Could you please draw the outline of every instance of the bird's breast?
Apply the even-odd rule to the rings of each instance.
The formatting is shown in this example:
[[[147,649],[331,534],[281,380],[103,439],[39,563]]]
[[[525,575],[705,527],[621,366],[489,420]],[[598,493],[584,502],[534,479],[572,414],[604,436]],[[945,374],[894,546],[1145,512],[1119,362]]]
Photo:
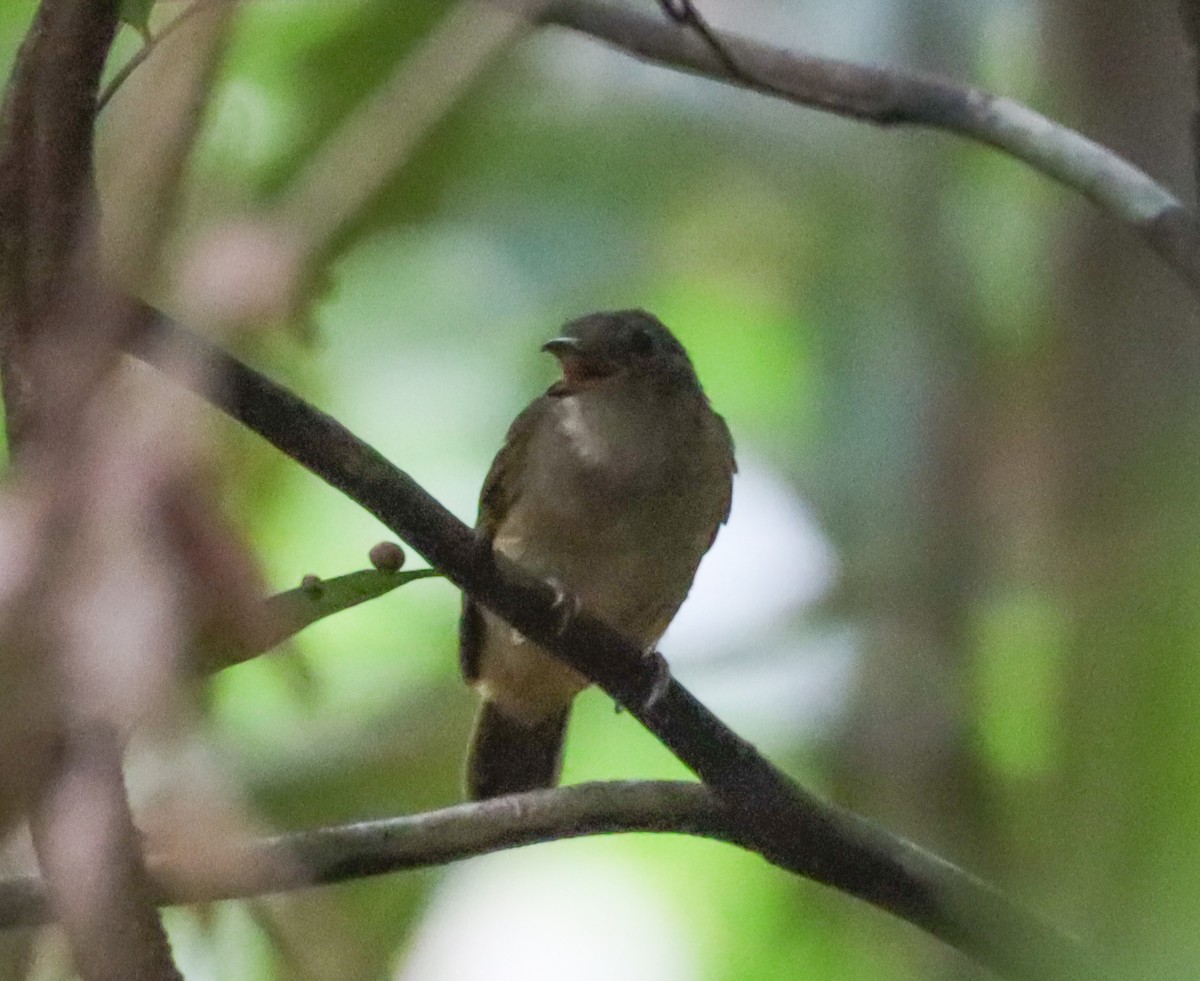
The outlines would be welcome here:
[[[552,425],[543,428],[523,470],[521,492],[495,534],[494,546],[537,573],[557,578],[589,608],[616,626],[653,642],[686,594],[697,566],[723,516],[728,493],[727,447],[710,438],[705,426],[710,410],[685,412],[651,404],[567,397],[555,404]]]
[[[699,429],[696,414],[664,400],[629,395],[605,398],[589,393],[559,399],[554,406],[553,425],[542,431],[542,444],[532,456],[544,482],[559,490],[567,486],[576,494],[602,506],[615,498],[627,504],[652,494],[670,493],[682,485],[694,468]]]

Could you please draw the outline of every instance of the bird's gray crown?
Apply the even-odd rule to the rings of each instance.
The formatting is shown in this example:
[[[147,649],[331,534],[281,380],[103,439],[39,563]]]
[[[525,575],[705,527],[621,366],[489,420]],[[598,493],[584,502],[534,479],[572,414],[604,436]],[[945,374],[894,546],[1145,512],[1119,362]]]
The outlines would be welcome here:
[[[634,309],[587,314],[564,325],[562,336],[546,344],[547,351],[570,344],[575,354],[581,357],[618,366],[632,374],[644,374],[698,386],[693,366],[684,347],[664,324],[646,311]]]

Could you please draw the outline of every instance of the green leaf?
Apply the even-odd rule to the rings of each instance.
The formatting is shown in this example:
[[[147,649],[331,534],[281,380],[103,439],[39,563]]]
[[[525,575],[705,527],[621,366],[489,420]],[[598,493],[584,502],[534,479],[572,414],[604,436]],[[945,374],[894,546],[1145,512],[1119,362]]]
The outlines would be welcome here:
[[[145,40],[149,40],[149,20],[152,8],[155,0],[121,0],[120,13],[120,20],[138,31]]]
[[[256,643],[250,644],[225,636],[219,638],[207,637],[199,644],[195,661],[198,672],[204,676],[253,658],[276,647],[306,627],[323,618],[381,596],[403,585],[421,579],[442,576],[437,570],[389,571],[369,569],[326,580],[308,579],[299,587],[272,596],[263,601],[263,619],[268,627]]]

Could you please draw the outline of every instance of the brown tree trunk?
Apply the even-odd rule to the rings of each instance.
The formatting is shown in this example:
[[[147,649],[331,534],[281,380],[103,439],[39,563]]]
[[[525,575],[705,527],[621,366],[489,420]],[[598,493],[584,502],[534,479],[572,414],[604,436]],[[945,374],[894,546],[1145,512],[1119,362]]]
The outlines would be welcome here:
[[[1062,897],[1083,930],[1093,931],[1126,963],[1124,977],[1193,978],[1200,955],[1200,933],[1184,924],[1200,898],[1195,882],[1200,850],[1194,823],[1200,815],[1200,741],[1195,719],[1200,711],[1200,466],[1200,341],[1194,297],[1130,235],[1095,212],[1074,210],[1059,273],[1056,313],[1063,335],[1059,413],[1063,531],[1061,555],[1063,598],[1070,628],[1062,703],[1061,838],[1071,874]],[[1193,95],[1184,36],[1174,0],[1148,0],[1135,4],[1071,0],[1048,5],[1047,59],[1057,73],[1051,90],[1062,95],[1061,116],[1191,198],[1190,114]]]

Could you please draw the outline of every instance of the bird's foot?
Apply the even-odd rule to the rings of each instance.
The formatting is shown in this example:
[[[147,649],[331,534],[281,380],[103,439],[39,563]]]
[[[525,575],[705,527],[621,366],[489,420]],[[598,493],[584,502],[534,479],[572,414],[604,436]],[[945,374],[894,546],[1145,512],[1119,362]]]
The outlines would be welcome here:
[[[672,678],[669,665],[663,655],[657,649],[650,649],[645,654],[646,658],[652,662],[652,668],[654,675],[653,681],[649,691],[642,700],[641,706],[642,712],[648,712],[654,709],[666,694],[670,686]],[[622,713],[627,707],[618,701],[614,701],[614,709],[616,714]]]
[[[649,712],[655,708],[667,693],[671,684],[672,678],[670,668],[664,656],[656,648],[648,652],[647,656],[653,663],[654,678],[653,683],[643,703],[643,711]]]
[[[556,636],[563,636],[583,607],[577,595],[568,591],[563,583],[555,577],[549,577],[545,580],[554,592],[554,598],[551,609],[557,620],[555,628]]]

